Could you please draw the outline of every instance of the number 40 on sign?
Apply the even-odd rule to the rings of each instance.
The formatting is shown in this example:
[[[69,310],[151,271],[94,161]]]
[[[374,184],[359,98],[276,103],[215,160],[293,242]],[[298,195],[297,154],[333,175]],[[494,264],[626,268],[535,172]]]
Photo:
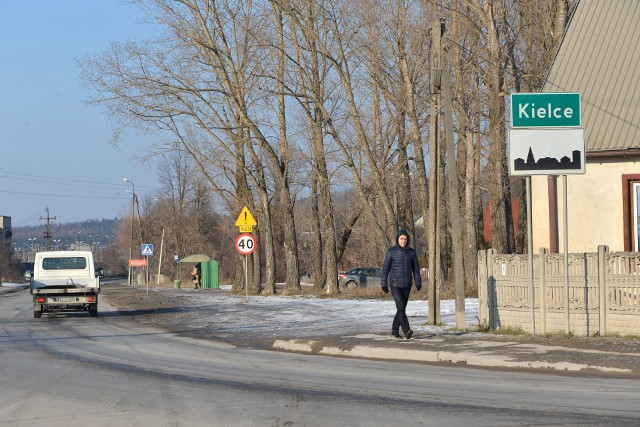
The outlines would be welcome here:
[[[256,247],[256,243],[255,238],[252,234],[244,233],[238,235],[235,242],[235,247],[238,253],[242,255],[249,255],[253,253]]]

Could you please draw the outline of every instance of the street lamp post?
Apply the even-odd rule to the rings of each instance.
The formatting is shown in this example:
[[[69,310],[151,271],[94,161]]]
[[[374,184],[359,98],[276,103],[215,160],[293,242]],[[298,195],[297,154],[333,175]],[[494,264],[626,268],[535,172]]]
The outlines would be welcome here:
[[[132,255],[133,239],[133,228],[134,214],[135,192],[135,187],[134,183],[126,178],[123,178],[123,181],[131,184],[132,186],[131,212],[130,235],[130,246],[129,255],[128,278],[128,283],[130,287],[132,284],[132,280],[131,273],[132,275],[131,266]]]
[[[78,243],[79,245],[78,238],[78,234],[82,233],[83,231],[81,230],[75,233],[75,248],[73,249],[78,250]]]
[[[30,250],[27,256],[27,262],[30,262],[33,254],[33,259],[35,259],[35,254],[37,251],[36,247],[34,247],[36,243],[37,238],[28,238],[26,239],[30,242],[29,243]]]

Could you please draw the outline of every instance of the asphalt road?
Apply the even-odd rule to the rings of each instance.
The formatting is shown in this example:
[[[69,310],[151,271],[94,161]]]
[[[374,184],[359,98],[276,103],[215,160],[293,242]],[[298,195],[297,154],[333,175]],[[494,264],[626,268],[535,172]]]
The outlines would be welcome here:
[[[573,425],[637,425],[640,418],[640,384],[635,380],[558,376],[536,373],[500,372],[414,364],[299,355],[236,347],[232,345],[180,336],[139,324],[101,301],[99,318],[91,318],[86,314],[63,314],[34,319],[28,290],[0,295],[0,370],[2,377],[0,392],[0,424],[9,426],[60,425],[257,426],[319,426],[436,425],[440,426]]]

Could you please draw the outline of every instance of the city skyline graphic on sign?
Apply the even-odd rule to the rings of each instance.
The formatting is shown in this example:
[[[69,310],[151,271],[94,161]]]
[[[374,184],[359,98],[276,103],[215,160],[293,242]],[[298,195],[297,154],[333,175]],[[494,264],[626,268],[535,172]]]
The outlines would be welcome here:
[[[582,166],[581,163],[581,154],[580,150],[572,150],[572,159],[567,156],[563,156],[559,159],[551,157],[545,157],[541,158],[536,161],[531,147],[530,146],[526,161],[522,158],[516,158],[514,161],[514,170],[517,171],[540,170],[580,170]]]

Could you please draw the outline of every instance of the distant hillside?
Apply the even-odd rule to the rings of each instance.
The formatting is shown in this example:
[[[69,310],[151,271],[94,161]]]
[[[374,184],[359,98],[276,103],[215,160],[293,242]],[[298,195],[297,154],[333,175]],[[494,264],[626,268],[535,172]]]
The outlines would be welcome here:
[[[58,244],[57,240],[60,239],[59,245],[64,248],[73,243],[77,240],[86,243],[93,243],[90,240],[104,244],[114,239],[116,228],[122,219],[118,218],[111,219],[90,220],[79,222],[60,224],[52,221],[51,228],[52,239],[57,241],[51,245],[56,247]],[[43,223],[33,226],[26,226],[13,228],[13,233],[12,242],[18,247],[34,244],[28,240],[36,238],[35,243],[42,245],[46,245],[44,234],[47,226]]]

